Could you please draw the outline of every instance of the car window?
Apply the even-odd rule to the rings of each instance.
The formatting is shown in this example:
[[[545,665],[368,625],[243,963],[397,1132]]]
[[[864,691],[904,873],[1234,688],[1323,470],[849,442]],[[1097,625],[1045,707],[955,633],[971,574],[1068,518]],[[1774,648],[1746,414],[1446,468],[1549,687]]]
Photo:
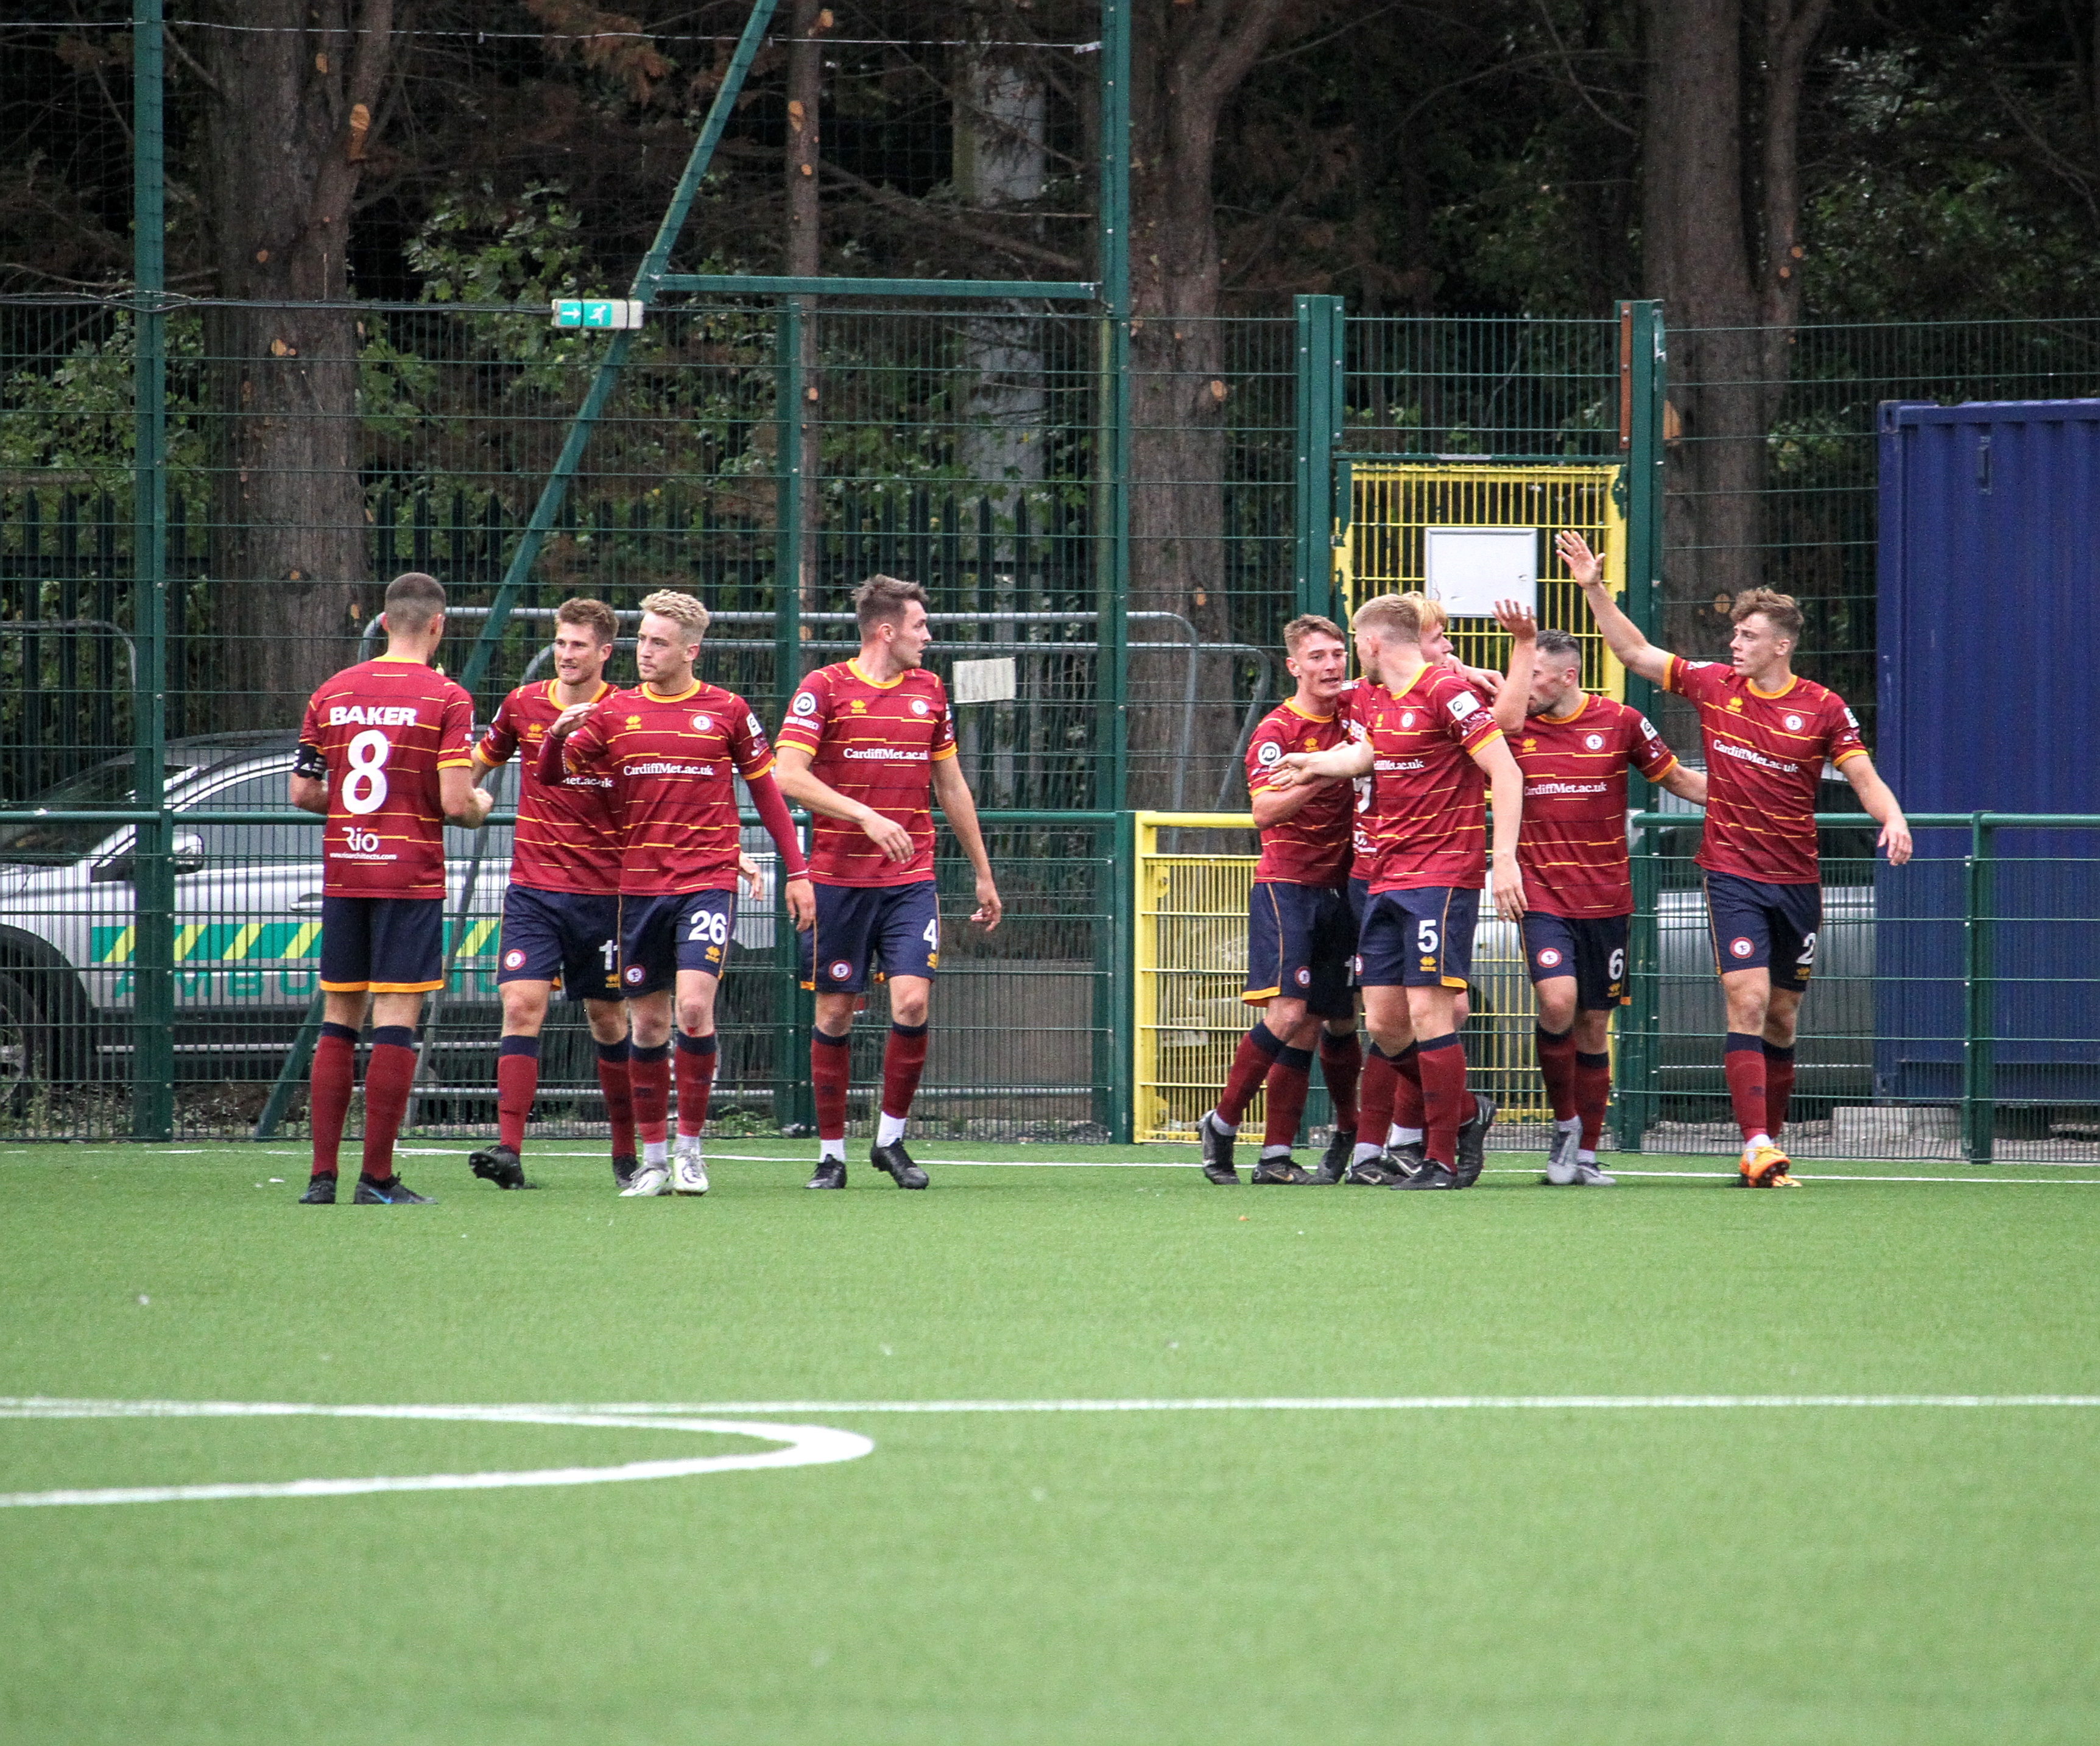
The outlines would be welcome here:
[[[0,825],[0,863],[57,865],[68,864],[87,855],[112,834],[112,827],[92,821],[74,822],[27,820]],[[26,803],[27,807],[60,811],[121,809],[132,806],[135,794],[136,762],[129,758],[100,763],[49,788]],[[190,766],[170,760],[164,767],[166,780],[171,782],[187,774]]]
[[[319,820],[311,825],[299,821],[306,816],[292,808],[288,799],[288,764],[255,771],[223,785],[180,808],[177,833],[201,837],[206,864],[213,868],[271,862],[318,862],[322,845]],[[214,823],[212,813],[268,811],[285,813],[283,824]]]

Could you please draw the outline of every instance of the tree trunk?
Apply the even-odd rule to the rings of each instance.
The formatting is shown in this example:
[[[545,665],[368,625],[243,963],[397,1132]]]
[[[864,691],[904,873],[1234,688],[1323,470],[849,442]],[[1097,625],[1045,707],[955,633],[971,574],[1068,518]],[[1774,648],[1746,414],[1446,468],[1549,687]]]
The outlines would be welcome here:
[[[1133,10],[1132,104],[1132,346],[1131,611],[1170,612],[1188,621],[1202,642],[1229,641],[1224,518],[1227,393],[1218,305],[1220,270],[1211,179],[1220,112],[1274,32],[1284,0],[1142,0]],[[1199,663],[1193,720],[1186,706],[1186,634],[1174,623],[1140,621],[1131,626],[1129,805],[1208,807],[1238,733],[1228,661],[1218,657]]]
[[[788,113],[785,200],[788,224],[783,271],[791,276],[817,276],[822,270],[818,161],[820,144],[819,119],[823,68],[822,39],[833,17],[818,0],[796,0],[792,15],[787,72]],[[822,611],[818,568],[821,453],[818,416],[823,390],[818,371],[818,303],[815,298],[794,299],[801,317],[799,353],[804,398],[799,413],[801,574],[796,581],[804,612]],[[783,679],[783,696],[793,676]]]
[[[218,296],[233,302],[207,307],[205,333],[210,365],[212,489],[211,575],[222,585],[214,625],[223,647],[214,719],[221,727],[276,727],[294,719],[310,691],[347,658],[369,576],[357,400],[357,324],[348,303],[346,255],[352,202],[391,51],[392,0],[246,0],[225,7],[226,21],[250,28],[199,33],[212,90],[205,179]]]
[[[1670,471],[1665,542],[1674,554],[1665,586],[1665,641],[1692,654],[1710,652],[1727,619],[1723,600],[1766,581],[1762,504],[1767,435],[1786,389],[1789,336],[1799,310],[1798,112],[1808,54],[1828,15],[1830,0],[1767,0],[1757,20],[1759,73],[1754,89],[1744,73],[1745,0],[1648,0],[1648,73],[1643,140],[1643,272],[1649,295],[1662,298],[1670,334],[1670,400],[1682,423]]]

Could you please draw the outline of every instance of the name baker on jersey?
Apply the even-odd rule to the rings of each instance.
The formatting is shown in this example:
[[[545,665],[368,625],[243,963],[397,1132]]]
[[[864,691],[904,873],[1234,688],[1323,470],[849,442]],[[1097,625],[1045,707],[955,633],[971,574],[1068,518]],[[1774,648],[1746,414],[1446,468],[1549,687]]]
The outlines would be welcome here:
[[[330,709],[328,717],[329,726],[409,726],[417,724],[417,716],[414,707],[399,705],[335,705]]]

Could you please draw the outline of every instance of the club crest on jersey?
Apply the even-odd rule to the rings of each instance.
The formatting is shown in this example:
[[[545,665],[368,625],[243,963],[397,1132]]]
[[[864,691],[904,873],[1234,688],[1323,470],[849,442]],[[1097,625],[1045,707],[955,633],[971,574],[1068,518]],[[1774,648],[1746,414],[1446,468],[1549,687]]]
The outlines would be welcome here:
[[[1733,956],[1738,958],[1747,958],[1754,955],[1755,948],[1753,942],[1749,938],[1739,936],[1730,942],[1729,950]]]
[[[692,724],[696,730],[704,732],[712,729],[713,724],[712,717],[708,714],[695,714],[692,718]]]
[[[1540,950],[1537,955],[1537,961],[1542,968],[1551,969],[1558,966],[1562,961],[1562,954],[1557,948],[1547,947]]]
[[[923,718],[929,714],[929,707],[924,698],[913,698],[911,703],[911,709],[915,714]]]
[[[1789,714],[1784,718],[1786,729],[1790,732],[1799,732],[1803,725],[1803,719],[1799,714]]]
[[[805,692],[798,694],[791,706],[793,714],[805,717],[815,714],[818,705],[814,695]]]
[[[1264,768],[1273,767],[1278,763],[1282,754],[1281,747],[1274,741],[1264,743],[1259,749],[1257,755],[1257,762]]]
[[[1411,710],[1403,711],[1401,718],[1401,725],[1403,729],[1413,728],[1414,723],[1414,713]]]
[[[1586,735],[1584,743],[1586,749],[1592,751],[1602,749],[1604,744],[1604,738],[1600,734],[1592,733]]]

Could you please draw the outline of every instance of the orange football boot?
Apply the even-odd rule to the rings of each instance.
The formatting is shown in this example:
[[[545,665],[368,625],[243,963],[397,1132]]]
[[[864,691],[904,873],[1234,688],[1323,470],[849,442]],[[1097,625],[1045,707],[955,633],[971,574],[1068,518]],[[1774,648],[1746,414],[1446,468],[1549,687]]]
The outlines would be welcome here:
[[[1769,1140],[1745,1147],[1740,1165],[1742,1185],[1758,1188],[1794,1187],[1801,1185],[1789,1174],[1790,1160],[1780,1148]]]

